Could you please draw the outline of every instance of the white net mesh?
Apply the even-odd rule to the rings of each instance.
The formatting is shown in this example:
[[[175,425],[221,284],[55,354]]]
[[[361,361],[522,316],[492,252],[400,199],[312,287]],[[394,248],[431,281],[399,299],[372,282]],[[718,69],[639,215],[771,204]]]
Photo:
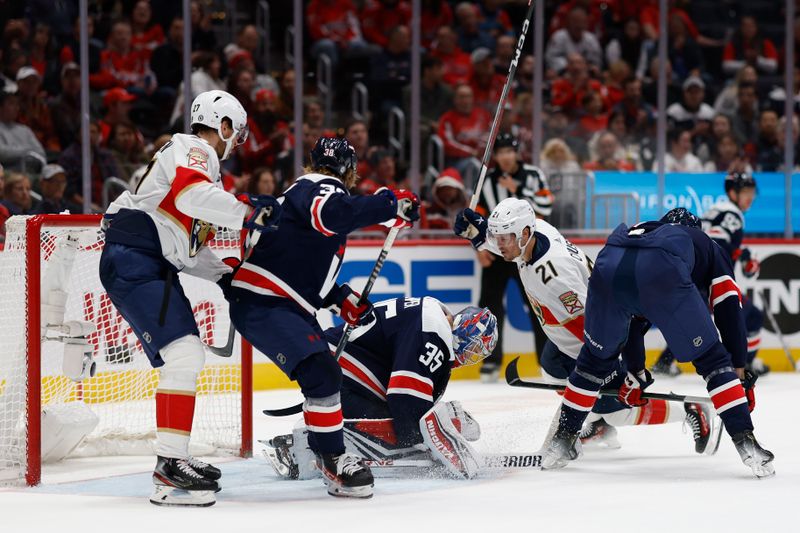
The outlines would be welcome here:
[[[102,287],[98,275],[98,265],[104,239],[97,222],[91,225],[67,226],[44,223],[40,232],[41,272],[44,277],[57,244],[69,234],[80,240],[68,283],[61,289],[68,293],[65,319],[93,322],[98,330],[87,339],[93,347],[97,370],[95,377],[76,383],[62,374],[63,343],[48,340],[41,343],[41,402],[43,410],[82,401],[99,417],[99,424],[72,455],[149,453],[155,433],[155,393],[159,373],[152,368],[132,330],[116,310]],[[39,312],[40,304],[29,300],[29,269],[26,265],[26,230],[29,217],[12,217],[7,223],[6,249],[0,253],[0,398],[0,483],[23,482],[27,466],[26,423],[28,351],[26,337],[29,314]],[[195,454],[238,453],[242,442],[241,407],[241,356],[238,343],[230,359],[206,352],[206,365],[199,379],[196,409],[190,448]],[[181,283],[192,305],[203,343],[213,347],[226,344],[230,324],[226,302],[216,284],[197,278],[181,275]],[[219,233],[211,245],[222,256],[236,255],[238,240]]]

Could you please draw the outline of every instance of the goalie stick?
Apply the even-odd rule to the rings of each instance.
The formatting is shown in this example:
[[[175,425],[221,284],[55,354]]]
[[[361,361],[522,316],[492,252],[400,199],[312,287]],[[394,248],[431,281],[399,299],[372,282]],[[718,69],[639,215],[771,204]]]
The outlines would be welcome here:
[[[561,385],[533,380],[521,378],[518,372],[518,364],[519,358],[515,358],[506,368],[506,380],[509,385],[517,387],[533,388],[552,391],[563,392],[565,387]],[[699,403],[709,405],[713,405],[711,399],[708,397],[685,395],[680,395],[672,393],[655,393],[646,391],[641,394],[641,398],[652,399],[663,399],[661,400],[689,403]],[[598,394],[608,396],[618,396],[618,389],[601,389]]]
[[[375,264],[358,301],[358,306],[366,302],[374,284],[379,275],[388,254],[401,228],[396,227],[391,229],[387,235]],[[268,409],[263,411],[266,415],[275,417],[288,416],[302,412],[303,402],[289,407],[274,410]],[[338,360],[348,341],[353,327],[347,324],[333,356]]]
[[[509,66],[507,77],[498,102],[496,111],[482,159],[479,178],[476,184],[475,191],[470,201],[470,209],[474,210],[477,206],[478,201],[488,169],[494,143],[499,131],[499,127],[504,113],[504,108],[505,102],[516,72],[519,60],[524,44],[526,34],[532,20],[535,4],[534,0],[528,0],[528,10],[525,17],[517,43],[514,55]]]

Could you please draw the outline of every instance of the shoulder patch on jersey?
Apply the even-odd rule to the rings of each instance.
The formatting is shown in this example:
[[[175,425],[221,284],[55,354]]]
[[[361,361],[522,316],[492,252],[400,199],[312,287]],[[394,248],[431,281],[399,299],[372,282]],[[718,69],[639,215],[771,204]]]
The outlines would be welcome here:
[[[207,172],[208,170],[208,166],[209,154],[204,150],[198,147],[191,147],[187,155],[188,162],[188,166],[201,169]]]
[[[574,314],[584,309],[584,307],[580,300],[578,295],[573,291],[567,291],[559,296],[560,300],[569,314]]]

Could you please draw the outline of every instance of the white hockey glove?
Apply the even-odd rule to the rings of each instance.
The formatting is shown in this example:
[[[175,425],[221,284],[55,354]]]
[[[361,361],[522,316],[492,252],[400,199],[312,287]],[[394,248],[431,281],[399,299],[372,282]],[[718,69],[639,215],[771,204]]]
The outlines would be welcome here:
[[[454,425],[468,441],[473,442],[479,440],[481,433],[480,427],[478,423],[463,407],[459,401],[451,401],[444,404],[447,408]]]
[[[446,404],[439,403],[434,405],[420,420],[420,428],[424,443],[429,449],[434,459],[438,461],[455,477],[466,479],[474,478],[478,473],[480,461],[479,455],[470,445],[453,423],[451,416],[451,411]]]

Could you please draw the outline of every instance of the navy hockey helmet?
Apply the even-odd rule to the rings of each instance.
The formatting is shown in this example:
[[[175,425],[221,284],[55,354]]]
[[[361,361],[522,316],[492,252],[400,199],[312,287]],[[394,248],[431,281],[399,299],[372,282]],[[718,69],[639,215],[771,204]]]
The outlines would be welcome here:
[[[732,190],[738,192],[744,188],[756,188],[756,181],[752,175],[745,172],[732,172],[726,175],[724,185],[726,193]]]
[[[519,143],[516,137],[510,133],[500,133],[497,137],[494,144],[493,149],[493,153],[500,149],[510,147],[517,151]]]
[[[340,178],[344,177],[350,169],[355,170],[357,163],[357,157],[354,149],[346,139],[337,137],[320,137],[311,151],[311,156],[312,168],[315,170],[325,168]]]
[[[453,344],[455,359],[454,366],[464,366],[478,363],[492,353],[498,340],[498,334],[497,319],[488,308],[482,308],[470,306],[456,313],[453,322]]]
[[[660,220],[662,223],[678,224],[690,227],[701,228],[701,222],[699,218],[691,212],[685,208],[679,207],[681,208],[675,208],[666,213]]]

